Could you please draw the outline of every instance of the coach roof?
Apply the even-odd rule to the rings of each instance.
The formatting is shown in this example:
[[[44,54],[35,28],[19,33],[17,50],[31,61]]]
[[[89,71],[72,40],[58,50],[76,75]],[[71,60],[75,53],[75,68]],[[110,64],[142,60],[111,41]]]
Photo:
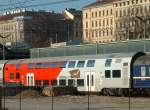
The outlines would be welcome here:
[[[39,58],[25,59],[15,60],[11,60],[7,63],[9,64],[13,64],[26,63],[31,63],[36,62],[34,63],[39,62],[48,62],[63,61],[76,60],[80,60],[95,59],[101,59],[116,58],[131,58],[137,54],[143,54],[144,56],[144,53],[139,52],[137,53],[117,53],[105,54],[89,55],[72,56],[69,56],[55,57]]]

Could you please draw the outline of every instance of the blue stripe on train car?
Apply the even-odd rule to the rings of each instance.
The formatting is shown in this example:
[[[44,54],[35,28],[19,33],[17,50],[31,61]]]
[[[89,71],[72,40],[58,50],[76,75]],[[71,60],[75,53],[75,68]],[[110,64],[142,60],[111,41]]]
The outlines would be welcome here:
[[[144,67],[142,66],[146,67],[146,77],[150,77],[150,70],[149,72],[150,65],[134,65],[133,68],[133,77],[141,77],[141,67]]]
[[[142,78],[143,79],[133,79],[133,88],[150,88],[150,79],[146,79]]]

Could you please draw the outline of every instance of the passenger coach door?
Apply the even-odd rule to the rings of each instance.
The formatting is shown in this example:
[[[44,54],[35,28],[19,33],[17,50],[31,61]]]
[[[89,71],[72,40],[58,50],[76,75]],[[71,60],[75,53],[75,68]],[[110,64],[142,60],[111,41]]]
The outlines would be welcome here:
[[[28,75],[27,73],[27,86],[34,86],[34,74],[33,73],[29,73]]]
[[[95,91],[95,75],[94,74],[96,73],[92,72],[87,72],[86,75],[86,91]]]

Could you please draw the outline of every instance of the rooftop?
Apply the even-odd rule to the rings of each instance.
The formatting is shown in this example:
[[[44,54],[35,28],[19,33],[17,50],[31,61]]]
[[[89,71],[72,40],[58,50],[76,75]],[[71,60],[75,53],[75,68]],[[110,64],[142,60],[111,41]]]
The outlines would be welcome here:
[[[106,4],[111,3],[117,0],[97,0],[97,1],[88,5],[82,8],[96,7],[97,6]]]

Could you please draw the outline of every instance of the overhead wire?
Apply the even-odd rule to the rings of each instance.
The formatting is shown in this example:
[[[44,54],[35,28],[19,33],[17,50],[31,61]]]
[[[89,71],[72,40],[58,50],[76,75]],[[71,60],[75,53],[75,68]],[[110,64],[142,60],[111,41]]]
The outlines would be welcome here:
[[[68,3],[68,2],[76,2],[76,1],[81,1],[81,0],[63,0],[63,1],[48,2],[48,3],[39,3],[40,4],[26,5],[26,6],[24,6],[24,8],[29,8],[30,7],[48,6],[48,5],[54,5],[54,4],[62,4],[62,3]],[[0,9],[0,11],[5,11],[9,9],[9,10],[12,10],[17,8],[21,8],[21,7],[11,7],[11,8],[3,8],[3,9]],[[26,2],[29,1],[31,2],[31,1],[36,1],[36,0],[27,0]],[[24,1],[25,2],[25,1]],[[22,2],[23,3],[23,2]]]

